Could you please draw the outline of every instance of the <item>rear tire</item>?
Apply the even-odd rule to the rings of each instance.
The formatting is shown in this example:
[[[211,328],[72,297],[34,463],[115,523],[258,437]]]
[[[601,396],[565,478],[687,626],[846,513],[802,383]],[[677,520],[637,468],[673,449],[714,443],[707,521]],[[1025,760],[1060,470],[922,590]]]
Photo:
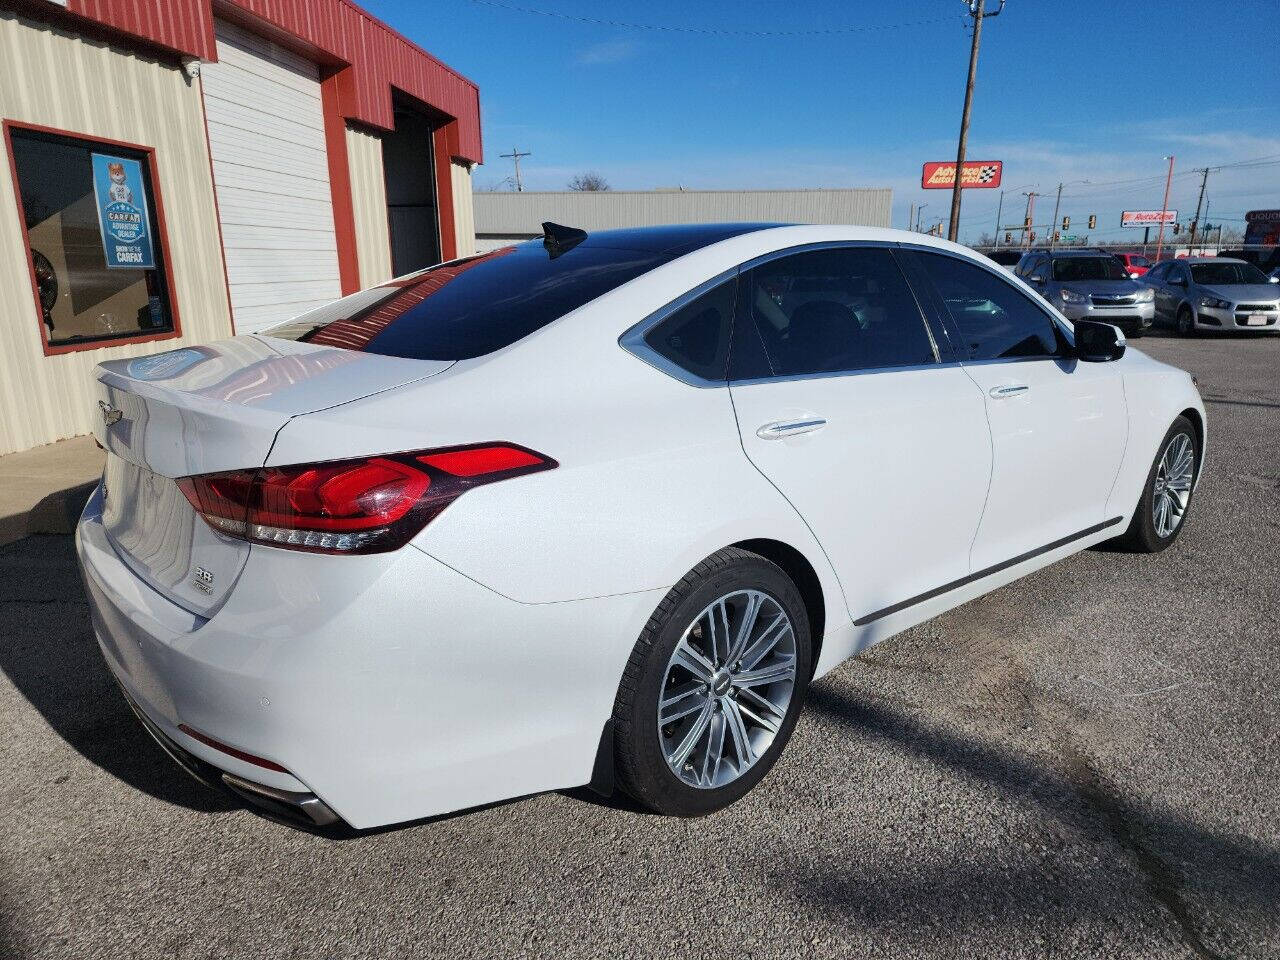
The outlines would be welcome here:
[[[1196,331],[1194,315],[1190,307],[1184,304],[1179,309],[1177,315],[1177,328],[1180,335],[1188,337],[1195,335]]]
[[[1155,553],[1166,549],[1179,537],[1189,510],[1199,466],[1199,447],[1194,427],[1185,416],[1179,416],[1173,423],[1161,442],[1145,483],[1142,495],[1128,529],[1116,542],[1121,546],[1134,552]]]
[[[700,563],[669,591],[641,633],[624,672],[613,712],[617,782],[632,798],[657,813],[680,816],[701,816],[720,810],[741,798],[768,773],[788,741],[804,701],[812,669],[812,644],[807,610],[795,585],[779,567],[761,556],[736,548],[725,548]]]

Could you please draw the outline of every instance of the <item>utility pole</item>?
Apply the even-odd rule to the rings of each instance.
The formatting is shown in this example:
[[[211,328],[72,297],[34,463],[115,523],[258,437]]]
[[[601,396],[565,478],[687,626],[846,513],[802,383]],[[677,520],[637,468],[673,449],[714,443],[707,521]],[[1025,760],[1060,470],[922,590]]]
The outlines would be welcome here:
[[[1197,203],[1196,212],[1195,216],[1192,222],[1189,240],[1193,254],[1195,245],[1196,236],[1207,183],[1207,178],[1211,168],[1201,168],[1202,175],[1202,182]]]
[[[1042,194],[1034,192],[1024,192],[1023,194],[1027,199],[1026,209],[1024,217],[1023,244],[1024,248],[1030,248],[1031,244],[1031,235],[1033,223],[1034,199]]]
[[[909,230],[913,228],[915,206],[914,201],[912,201],[909,208],[909,213],[907,223],[907,229]]]
[[[1048,233],[1049,245],[1050,249],[1054,248],[1055,242],[1054,238],[1058,228],[1058,218],[1063,187],[1064,183],[1060,182],[1057,187],[1057,191],[1054,212]]]
[[[1169,161],[1169,163],[1160,222],[1158,226],[1158,235],[1156,257],[1158,263],[1162,254],[1164,228],[1168,205],[1168,199],[1174,167],[1175,158],[1172,154],[1164,158]]]
[[[500,157],[513,159],[514,165],[514,173],[516,188],[517,192],[522,192],[523,189],[520,171],[520,159],[523,157],[531,156],[531,152],[520,152],[517,147],[513,147],[512,153],[500,155]]]
[[[985,0],[969,0],[969,14],[973,20],[973,30],[967,82],[959,137],[948,233],[948,240],[957,241],[961,206],[962,177],[967,145],[967,140],[979,53],[982,23],[985,18],[997,16],[1004,8],[1005,0],[998,0],[999,6],[993,11],[985,11]]]
[[[922,203],[917,207],[916,212],[915,232],[919,232],[922,219],[922,212],[925,207],[929,205],[928,203]]]
[[[1001,220],[1003,200],[1005,191],[1001,190],[999,197],[995,228],[995,240],[994,249],[999,249],[1000,245],[1001,231]]]

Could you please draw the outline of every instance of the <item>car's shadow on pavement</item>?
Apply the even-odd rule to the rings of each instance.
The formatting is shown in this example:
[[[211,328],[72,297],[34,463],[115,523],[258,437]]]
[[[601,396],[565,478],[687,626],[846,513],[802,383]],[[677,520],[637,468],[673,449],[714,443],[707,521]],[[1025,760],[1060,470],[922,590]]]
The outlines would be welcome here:
[[[35,536],[0,548],[0,669],[62,739],[93,764],[135,788],[167,802],[202,812],[225,811],[240,806],[232,799],[199,784],[177,767],[158,747],[134,717],[106,668],[92,633],[89,614],[75,560],[73,541],[70,536]]]
[[[1165,909],[1194,956],[1220,957],[1206,942],[1215,931],[1202,929],[1193,917],[1206,915],[1204,897],[1209,896],[1213,914],[1243,916],[1265,924],[1280,901],[1280,848],[1251,837],[1198,822],[1156,798],[1138,802],[1124,795],[1064,731],[1054,735],[1048,756],[973,740],[936,727],[889,703],[858,698],[823,682],[810,690],[805,711],[832,722],[874,750],[891,750],[959,774],[995,790],[1006,804],[1031,809],[1048,820],[1059,835],[1094,832],[1120,847],[1131,869],[1140,876],[1149,897]],[[970,924],[978,914],[993,920],[1012,910],[1027,908],[1014,891],[1043,884],[1045,872],[1030,864],[1022,880],[1005,865],[985,862],[981,852],[972,858],[940,865],[849,862],[789,873],[788,879],[805,899],[858,924],[880,924],[892,919],[890,912],[925,894],[919,867],[926,870],[928,899],[944,923]],[[1099,876],[1091,867],[1073,875],[1071,863],[1060,864],[1075,887],[1086,888]],[[1070,898],[1077,903],[1091,899],[1076,888]],[[1100,908],[1106,899],[1101,890],[1096,898]]]

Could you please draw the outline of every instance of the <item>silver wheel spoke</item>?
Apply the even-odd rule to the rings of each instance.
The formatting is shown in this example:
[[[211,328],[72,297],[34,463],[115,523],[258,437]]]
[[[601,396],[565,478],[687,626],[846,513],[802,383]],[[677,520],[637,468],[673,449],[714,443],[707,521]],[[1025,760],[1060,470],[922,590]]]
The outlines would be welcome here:
[[[709,731],[707,747],[704,755],[700,779],[705,786],[713,786],[719,774],[723,753],[726,728],[726,722],[724,714],[717,711],[712,717]]]
[[[741,768],[744,769],[754,763],[757,758],[743,721],[742,715],[737,704],[731,701],[726,701],[725,715],[727,724],[734,743],[735,751],[739,758]]]
[[[740,699],[737,704],[737,708],[741,714],[748,718],[755,724],[763,728],[772,734],[776,733],[781,725],[781,720],[773,715],[771,711],[758,711],[751,708],[744,699]]]
[[[703,682],[709,682],[715,671],[711,663],[698,651],[692,647],[687,638],[680,641],[673,655],[672,661],[673,665],[679,665]]]
[[[727,658],[731,642],[729,629],[728,612],[724,597],[708,611],[707,617],[710,633],[710,645],[713,665],[718,666],[723,664]]]
[[[701,712],[692,724],[677,748],[668,758],[672,766],[681,768],[710,726],[710,720],[713,710],[713,704],[710,700],[704,703]]]
[[[795,657],[788,657],[780,661],[756,669],[739,672],[732,679],[733,685],[737,687],[750,687],[766,685],[782,680],[793,679],[795,672]]]
[[[747,606],[743,613],[736,636],[726,658],[726,663],[734,663],[740,659],[749,641],[759,616],[759,612],[765,597],[759,593],[753,592],[748,595]]]
[[[708,698],[705,684],[696,681],[693,683],[684,685],[662,700],[659,705],[659,723],[665,726],[702,709],[706,705]]]
[[[747,670],[754,668],[783,639],[791,633],[791,625],[785,614],[780,611],[777,617],[768,625],[759,638],[740,658],[743,665]]]

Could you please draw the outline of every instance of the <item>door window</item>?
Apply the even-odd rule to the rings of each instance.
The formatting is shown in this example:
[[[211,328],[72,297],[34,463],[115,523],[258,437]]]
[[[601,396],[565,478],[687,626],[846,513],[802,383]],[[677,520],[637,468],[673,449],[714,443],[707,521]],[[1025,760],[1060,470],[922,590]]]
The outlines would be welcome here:
[[[955,257],[918,251],[918,262],[935,287],[949,315],[960,359],[970,361],[1053,357],[1065,355],[1066,344],[1057,326],[1046,312],[1020,290],[988,270]]]
[[[937,363],[937,356],[929,330],[892,252],[883,247],[817,249],[771,260],[745,273],[739,286],[731,376],[735,380],[866,370]]]

